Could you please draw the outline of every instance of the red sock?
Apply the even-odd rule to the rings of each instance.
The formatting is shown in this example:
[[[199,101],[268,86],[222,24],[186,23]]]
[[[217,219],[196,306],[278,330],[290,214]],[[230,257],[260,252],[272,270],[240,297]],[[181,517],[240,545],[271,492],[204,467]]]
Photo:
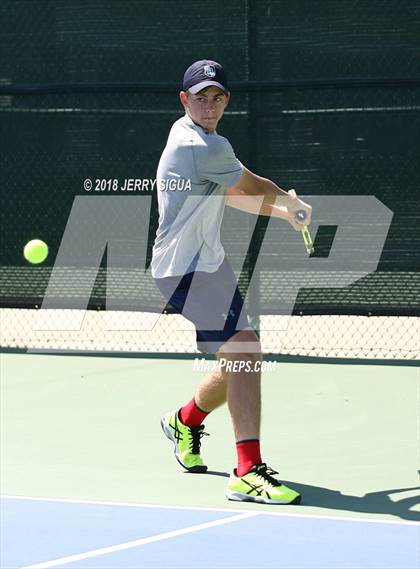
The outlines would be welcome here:
[[[194,398],[188,403],[182,407],[179,413],[179,417],[181,421],[184,425],[191,426],[197,426],[201,425],[206,417],[210,413],[204,411],[198,407],[196,403]]]
[[[249,440],[238,441],[236,445],[238,457],[237,476],[242,476],[248,473],[251,468],[256,465],[262,463],[260,451],[260,441],[257,439],[247,439]]]

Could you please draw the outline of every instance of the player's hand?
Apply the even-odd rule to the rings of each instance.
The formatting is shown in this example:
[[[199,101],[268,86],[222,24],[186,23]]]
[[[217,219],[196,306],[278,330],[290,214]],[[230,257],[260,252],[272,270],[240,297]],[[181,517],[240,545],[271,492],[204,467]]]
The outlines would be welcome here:
[[[303,228],[311,223],[312,210],[312,206],[308,204],[299,198],[296,194],[295,190],[289,190],[289,200],[287,204],[287,219],[294,229],[300,232]]]

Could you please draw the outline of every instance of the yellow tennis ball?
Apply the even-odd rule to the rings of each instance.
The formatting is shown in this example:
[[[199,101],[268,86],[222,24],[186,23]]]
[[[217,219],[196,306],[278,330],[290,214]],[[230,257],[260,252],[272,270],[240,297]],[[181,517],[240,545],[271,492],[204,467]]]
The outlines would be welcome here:
[[[38,264],[43,262],[47,258],[48,254],[48,248],[47,244],[43,241],[39,239],[33,239],[26,244],[24,248],[24,256],[27,261],[33,264]]]

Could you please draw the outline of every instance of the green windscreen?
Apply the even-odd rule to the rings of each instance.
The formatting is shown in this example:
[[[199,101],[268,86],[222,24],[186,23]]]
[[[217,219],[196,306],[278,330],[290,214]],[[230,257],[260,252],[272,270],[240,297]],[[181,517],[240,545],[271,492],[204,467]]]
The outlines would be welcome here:
[[[153,179],[171,124],[183,114],[177,96],[183,72],[195,59],[208,58],[222,62],[231,82],[232,100],[218,130],[229,139],[239,159],[252,170],[303,196],[375,196],[395,214],[376,271],[352,284],[340,286],[339,274],[333,288],[327,275],[319,273],[313,287],[300,289],[294,311],[303,314],[418,314],[420,224],[420,6],[415,0],[358,2],[218,1],[197,7],[195,2],[76,0],[4,0],[1,9],[0,60],[1,252],[0,267],[1,307],[29,307],[41,304],[75,197],[85,195],[84,179]],[[251,236],[253,223],[223,224],[222,236],[245,293],[258,255],[266,255],[257,279],[258,313],[283,313],[287,286],[280,287],[276,266],[276,243],[266,242],[259,252],[267,221],[260,218],[244,264],[234,257],[241,243]],[[157,311],[160,304],[159,292],[144,275],[144,266],[121,271],[114,302],[117,307]],[[53,295],[58,306],[78,306],[88,279],[82,269],[64,275]],[[22,256],[23,245],[35,236],[47,241],[51,253],[43,266],[29,266]],[[106,255],[90,297],[90,308],[105,307],[107,294]],[[334,235],[321,227],[316,240],[318,255],[327,256]],[[153,200],[148,237],[148,260],[157,224],[156,195]],[[285,272],[283,283],[292,277]],[[369,226],[363,230],[369,240]]]

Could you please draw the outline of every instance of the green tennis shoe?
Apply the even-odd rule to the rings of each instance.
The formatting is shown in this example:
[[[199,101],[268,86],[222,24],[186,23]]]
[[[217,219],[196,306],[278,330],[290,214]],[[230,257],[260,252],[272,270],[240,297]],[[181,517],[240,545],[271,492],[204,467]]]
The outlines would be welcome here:
[[[196,426],[187,426],[182,423],[179,418],[179,411],[172,411],[163,416],[161,420],[161,424],[163,431],[168,439],[174,443],[174,451],[175,457],[179,464],[189,472],[201,473],[207,471],[207,467],[200,456],[201,438],[208,434],[204,432],[204,425]]]
[[[289,488],[273,477],[277,472],[273,470],[264,463],[255,466],[245,475],[241,477],[236,476],[235,471],[231,474],[227,488],[226,495],[229,500],[253,502],[268,504],[299,504],[302,496],[297,492]]]

